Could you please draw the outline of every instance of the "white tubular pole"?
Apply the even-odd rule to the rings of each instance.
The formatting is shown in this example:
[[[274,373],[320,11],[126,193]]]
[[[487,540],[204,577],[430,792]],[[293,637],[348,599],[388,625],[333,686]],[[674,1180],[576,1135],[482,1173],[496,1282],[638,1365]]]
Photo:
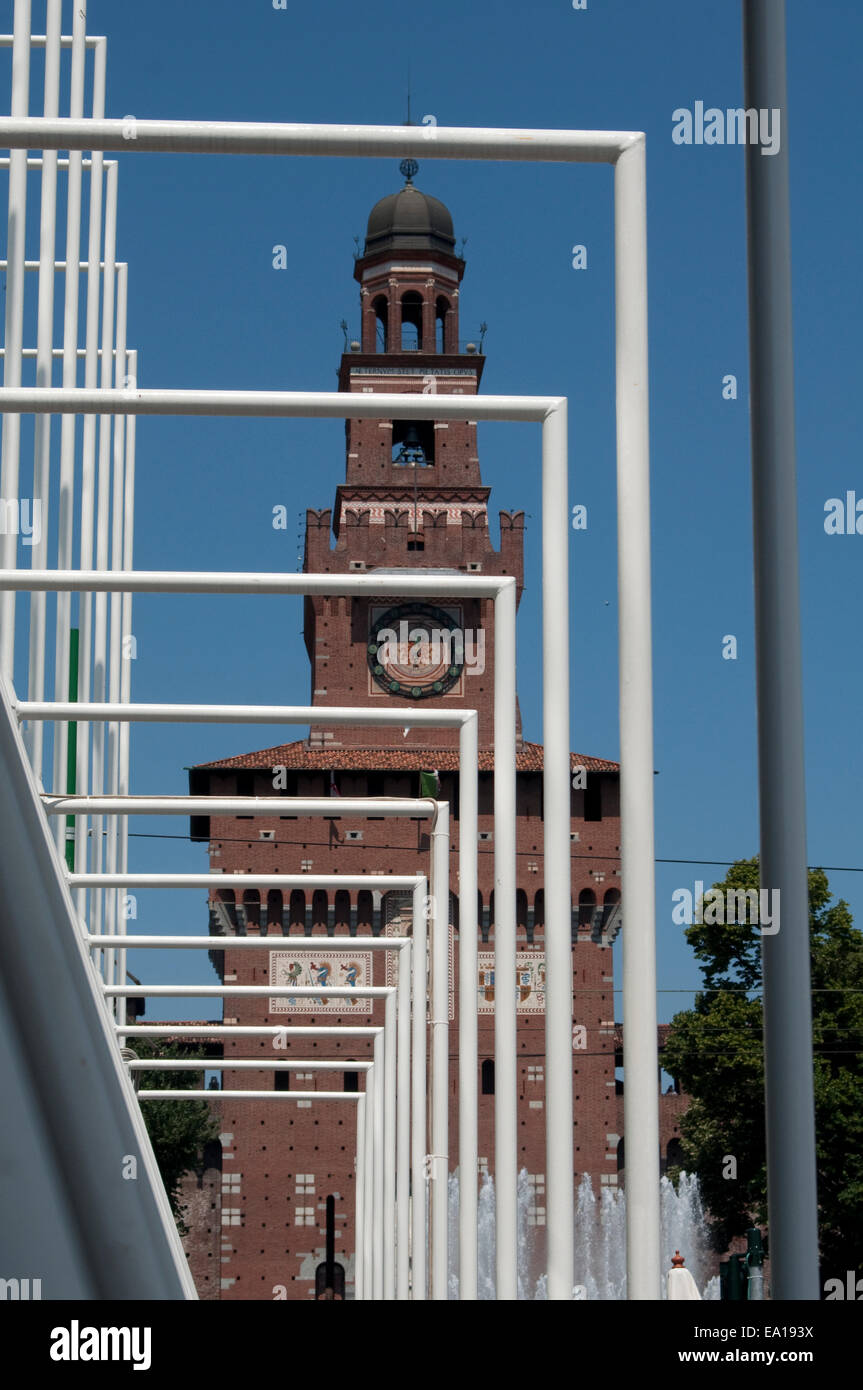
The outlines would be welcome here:
[[[386,1029],[375,1038],[374,1051],[373,1087],[374,1095],[373,1150],[373,1237],[372,1252],[373,1260],[372,1283],[372,1295],[375,1301],[382,1301],[384,1294],[384,1183],[385,1149],[385,1119],[384,1074],[387,1038]]]
[[[223,1090],[215,1091],[192,1089],[160,1090],[138,1090],[138,1100],[218,1100],[222,1099],[264,1101],[304,1101],[311,1098],[317,1101],[344,1101],[356,1103],[359,1097],[354,1093],[339,1091],[330,1092],[301,1090],[293,1091],[253,1090]]]
[[[294,1071],[301,1064],[303,1071],[324,1071],[371,1070],[371,1061],[356,1059],[316,1059],[308,1062],[304,1059],[270,1060],[260,1058],[244,1059],[208,1057],[193,1059],[176,1059],[154,1058],[125,1061],[124,1065],[130,1070],[153,1071],[186,1071],[190,1070],[223,1072],[244,1071]]]
[[[364,1231],[365,1138],[366,1097],[364,1093],[360,1095],[357,1111],[355,1169],[355,1237],[354,1268],[354,1293],[355,1301],[362,1301],[364,1297],[363,1281],[364,1265],[363,1255]]]
[[[331,798],[299,798],[175,797],[131,796],[125,798],[105,796],[73,797],[45,797],[41,798],[47,815],[127,814],[132,815],[261,815],[268,816],[284,814],[286,806],[290,806],[293,814],[330,818],[334,812]],[[339,799],[339,813],[344,817],[416,818],[434,816],[436,803],[423,799],[367,799],[343,797]],[[404,886],[413,888],[415,876],[407,876]],[[105,887],[108,876],[99,874],[100,885]],[[389,876],[391,887],[399,876]]]
[[[459,822],[459,1130],[459,1299],[470,1301],[477,1300],[478,1238],[478,1029],[477,996],[473,983],[477,978],[478,936],[478,842],[477,825],[478,803],[478,722],[475,714],[464,722],[460,732]]]
[[[402,727],[409,716],[413,728],[457,727],[476,719],[475,711],[416,710],[408,706],[394,706],[385,710],[348,706],[289,706],[271,705],[159,704],[81,704],[18,701],[12,706],[20,719],[75,719],[83,717],[91,721],[120,719],[129,722],[163,723],[180,722],[260,724],[276,723],[301,724],[316,722],[326,725],[388,726]]]
[[[399,952],[397,958],[398,979],[397,988],[397,1052],[396,1179],[397,1220],[396,1235],[397,1262],[396,1271],[396,1299],[407,1302],[409,1295],[410,1253],[409,1243],[410,1215],[409,1185],[410,1177],[410,1084],[411,1066],[410,1047],[411,1025],[410,999],[411,993],[412,946],[410,940]]]
[[[495,600],[495,679],[494,702],[495,757],[494,771],[495,983],[495,1199],[496,1221],[496,1300],[517,1299],[517,1134],[516,893],[516,761],[515,752],[516,584],[513,578]]]
[[[352,157],[405,157],[534,162],[612,163],[633,142],[643,138],[639,132],[548,129],[435,127],[433,142],[426,140],[427,131],[401,126],[328,125],[167,120],[137,120],[134,141],[129,141],[127,123],[120,118],[93,122],[35,119],[27,123],[6,118],[0,120],[0,148],[133,150],[138,153],[148,152],[295,155]]]
[[[574,1274],[573,1077],[572,1028],[571,859],[570,828],[571,786],[569,720],[569,644],[568,577],[569,522],[567,474],[567,413],[565,403],[549,414],[543,428],[543,671],[545,952],[546,956],[546,1094],[547,1291],[549,1300],[571,1300]]]
[[[94,152],[91,162],[89,197],[84,381],[86,390],[94,390],[98,387],[100,350],[99,327],[101,286],[104,161],[100,152]],[[80,564],[82,570],[93,563],[96,502],[96,419],[88,417],[83,422],[81,483]],[[84,593],[79,600],[79,701],[89,701],[91,689],[93,606],[91,594]],[[91,839],[86,822],[76,828],[75,869],[81,871],[89,864],[97,868],[102,851],[101,834],[95,827]],[[92,107],[94,118],[105,110],[107,46],[102,40],[94,50]],[[90,729],[85,721],[78,726],[76,788],[80,795],[86,793],[90,785]],[[103,894],[92,894],[90,900],[90,920],[94,922],[102,906]],[[85,893],[77,894],[78,912],[85,916]]]
[[[235,950],[239,949],[272,950],[274,941],[278,942],[280,937],[221,937],[209,935],[205,937],[117,935],[113,937],[89,933],[85,939],[94,950],[128,941],[130,948],[139,949],[180,949]],[[384,950],[401,948],[408,949],[410,944],[409,938],[376,938],[357,936],[346,938],[351,944],[349,950],[376,948]],[[305,949],[318,950],[307,937],[309,944]],[[298,938],[280,938],[294,944]],[[309,1062],[309,1067],[329,1064]],[[292,950],[302,951],[301,946],[292,946]],[[350,1063],[348,1069],[355,1067],[359,1063]],[[341,938],[329,938],[339,943]],[[256,1060],[252,1065],[260,1065]]]
[[[331,986],[221,985],[170,985],[129,984],[125,985],[104,985],[101,992],[107,997],[136,996],[162,998],[258,998],[263,997],[313,999],[321,996],[334,999],[385,999],[393,994],[393,988],[385,986]]]
[[[432,912],[431,1050],[432,1054],[431,1095],[431,1298],[438,1302],[448,1298],[448,1177],[449,1025],[449,803],[439,801],[437,819],[431,834],[432,882]]]
[[[245,594],[251,596],[293,594],[343,597],[347,595],[390,595],[393,577],[375,573],[353,574],[308,574],[304,573],[135,571],[119,579],[113,571],[71,570],[22,571],[0,570],[0,587],[18,590],[39,590],[80,592],[111,592],[121,589],[136,593]],[[399,577],[399,591],[412,598],[430,596],[451,597],[492,598],[512,580],[486,576],[454,576],[416,571]],[[57,414],[75,414],[71,404],[85,393],[42,392],[43,400],[57,401]],[[25,395],[31,403],[35,392],[15,392],[15,408],[26,408]],[[0,411],[11,409],[12,398],[0,390]],[[119,413],[120,402],[115,399],[112,403]],[[356,397],[358,402],[372,397]]]
[[[65,389],[75,389],[77,374],[82,188],[82,157],[80,152],[70,152],[67,181],[66,266],[65,278],[62,382]],[[57,566],[61,571],[73,565],[75,469],[75,418],[63,416],[61,430]],[[55,700],[66,701],[69,697],[71,612],[71,593],[57,593],[55,648]],[[72,119],[83,115],[86,48],[86,0],[73,4],[73,39],[71,63],[70,112]],[[54,724],[53,788],[58,791],[67,790],[68,728],[63,724]],[[56,831],[56,843],[61,856],[65,858],[65,823],[59,820]],[[76,860],[79,839],[86,839],[85,827],[76,827]],[[77,904],[79,914],[83,915],[83,903],[79,897]]]
[[[4,387],[20,387],[22,378],[23,325],[26,236],[27,164],[24,151],[13,151],[10,160],[8,204],[8,264],[6,284]],[[29,103],[31,0],[16,0],[14,11],[11,111],[13,117],[28,117]],[[5,513],[19,514],[20,419],[4,415],[2,422],[2,448],[0,452],[0,505]],[[0,593],[0,672],[12,681],[14,676],[15,621],[16,602],[14,593]],[[8,569],[17,569],[17,526],[7,525],[0,534],[0,565]]]
[[[107,170],[106,188],[102,322],[101,390],[110,391],[113,385],[113,357],[115,297],[115,273],[118,169],[115,161]],[[103,571],[109,569],[111,521],[110,507],[111,487],[111,451],[113,416],[101,413],[99,420],[98,477],[96,517],[96,567]],[[97,702],[107,699],[108,634],[107,629],[108,593],[98,593],[95,600],[93,623],[93,694]],[[97,795],[105,789],[106,773],[106,728],[100,723],[93,731],[91,791]],[[103,818],[97,815],[93,822],[93,868],[99,873],[104,859]],[[95,931],[103,930],[105,895],[97,892],[92,901],[90,920]],[[104,966],[105,979],[113,979],[114,962],[113,953],[108,953]],[[86,746],[89,727],[82,723],[79,727]],[[82,691],[82,698],[90,698],[88,689]],[[85,646],[85,664],[88,651]]]
[[[651,637],[651,576],[650,553],[645,146],[643,138],[620,156],[615,169],[615,303],[617,350],[618,570],[619,578],[621,877],[623,912],[631,915],[623,930],[624,1112],[626,1147],[627,1299],[655,1300],[660,1297],[660,1218],[658,1168],[658,1047],[657,1043],[653,784],[654,780]]]
[[[125,495],[124,486],[125,416],[114,419],[114,445],[111,496],[111,533],[110,566],[114,571],[123,569],[123,534]],[[123,594],[115,592],[110,595],[110,621],[108,645],[108,698],[113,703],[119,702],[121,694],[122,637],[121,624]],[[117,384],[121,384],[122,366],[126,358],[126,333],[128,266],[121,262],[117,267],[117,300],[115,357]],[[119,738],[120,724],[114,720],[105,729],[108,791],[119,794],[120,758]],[[120,826],[124,818],[113,816],[107,820],[106,867],[109,872],[116,872],[119,864]],[[106,931],[115,933],[120,916],[120,891],[114,890],[106,896]],[[112,950],[109,954],[109,978],[122,982],[126,972],[120,973],[118,954]],[[117,1008],[117,1021],[122,1023],[124,1011],[119,1002]]]
[[[140,389],[132,391],[114,390],[106,394],[91,390],[80,390],[72,394],[61,389],[11,388],[0,397],[3,409],[9,412],[100,415],[108,411],[119,414],[202,417],[339,419],[352,418],[388,419],[395,414],[405,419],[421,420],[430,416],[441,420],[503,420],[542,423],[548,411],[560,401],[558,397],[471,396],[466,406],[467,397],[436,395],[432,405],[427,395],[384,393],[362,396],[349,393],[224,390]],[[504,580],[490,576],[474,580],[479,593],[493,594]],[[421,583],[420,574],[405,577]],[[0,117],[0,136],[4,128]]]
[[[374,1221],[374,1136],[375,1114],[375,1065],[366,1076],[366,1106],[364,1143],[365,1147],[364,1162],[364,1199],[363,1204],[364,1220],[362,1244],[363,1272],[363,1295],[365,1302],[374,1299],[373,1276],[374,1258],[373,1243]]]
[[[396,1284],[395,1271],[396,1245],[396,1086],[397,1076],[396,993],[391,993],[385,1001],[384,1130],[385,1158],[384,1167],[384,1209],[383,1213],[384,1259],[383,1269],[384,1279],[383,1296],[385,1301],[394,1301]]]
[[[282,1036],[320,1039],[325,1037],[370,1039],[376,1037],[381,1029],[372,1026],[366,1027],[344,1026],[335,1028],[270,1025],[210,1025],[148,1024],[115,1026],[115,1033],[138,1037],[201,1039],[235,1037],[277,1038]],[[304,1069],[306,1061],[300,1058]]]
[[[131,570],[133,562],[135,485],[136,417],[126,418],[125,438],[126,452],[124,486],[124,521],[122,570]],[[132,661],[125,645],[132,634],[132,594],[125,591],[122,595],[121,630],[121,681],[120,700],[127,707],[131,699],[131,681]],[[128,795],[130,786],[130,726],[127,719],[120,723],[120,745],[118,790],[121,795]],[[126,872],[128,865],[129,821],[123,817],[120,826],[120,870]],[[127,375],[123,387],[137,381],[137,350],[127,352]],[[126,979],[127,958],[125,948],[118,952],[118,976],[121,981]]]
[[[427,958],[428,884],[425,879],[418,881],[413,891],[412,906],[413,935],[411,1136],[411,1301],[424,1301],[427,1295],[427,1196],[425,1166],[427,1147],[427,1016],[428,1007]]]
[[[36,385],[53,386],[53,347],[56,238],[57,154],[46,150],[42,164],[36,362]],[[38,539],[35,518],[31,562],[33,568],[45,568],[48,563],[48,539],[50,488],[51,416],[35,421],[33,508],[41,511]],[[47,0],[44,96],[44,115],[54,117],[59,113],[62,0]],[[32,594],[30,598],[30,626],[28,692],[32,699],[43,700],[45,687],[46,628],[47,600],[44,594]],[[43,775],[44,726],[40,724],[28,727],[27,745],[31,763],[40,782]]]

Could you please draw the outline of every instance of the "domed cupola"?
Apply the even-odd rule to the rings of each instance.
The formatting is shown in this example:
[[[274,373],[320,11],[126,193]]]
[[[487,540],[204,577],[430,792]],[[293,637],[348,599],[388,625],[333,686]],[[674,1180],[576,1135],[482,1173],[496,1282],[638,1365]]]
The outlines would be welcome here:
[[[386,196],[375,205],[369,215],[364,250],[366,256],[388,250],[438,251],[451,255],[455,255],[455,239],[451,214],[440,200],[420,190],[411,182],[418,166],[414,160],[403,160],[400,168],[406,179],[405,186],[396,193]]]

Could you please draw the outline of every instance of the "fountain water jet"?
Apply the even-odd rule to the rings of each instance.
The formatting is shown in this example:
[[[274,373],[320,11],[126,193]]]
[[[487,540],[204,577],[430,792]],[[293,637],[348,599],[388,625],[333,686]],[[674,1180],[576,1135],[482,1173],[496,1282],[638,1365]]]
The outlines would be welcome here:
[[[584,1174],[577,1190],[575,1225],[575,1297],[590,1300],[626,1300],[625,1220],[625,1190],[605,1187],[597,1200],[589,1175]],[[662,1258],[664,1271],[669,1270],[674,1250],[680,1249],[705,1301],[719,1299],[719,1277],[709,1278],[711,1255],[697,1177],[682,1173],[676,1188],[667,1177],[660,1178]],[[522,1169],[518,1181],[518,1300],[545,1300],[547,1276],[536,1268],[533,1227],[528,1222],[534,1194],[527,1171]],[[495,1198],[493,1177],[483,1177],[478,1204],[479,1253],[478,1258],[478,1299],[487,1301],[495,1298]],[[448,1283],[449,1299],[458,1299],[458,1238],[459,1172],[448,1177],[450,1265]]]

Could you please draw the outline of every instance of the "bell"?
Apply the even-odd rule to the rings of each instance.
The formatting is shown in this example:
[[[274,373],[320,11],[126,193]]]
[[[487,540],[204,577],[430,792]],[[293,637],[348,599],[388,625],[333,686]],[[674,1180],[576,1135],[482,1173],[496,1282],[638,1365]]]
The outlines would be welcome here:
[[[420,441],[418,432],[415,425],[411,423],[407,429],[402,447],[395,461],[398,466],[425,466],[425,456]]]

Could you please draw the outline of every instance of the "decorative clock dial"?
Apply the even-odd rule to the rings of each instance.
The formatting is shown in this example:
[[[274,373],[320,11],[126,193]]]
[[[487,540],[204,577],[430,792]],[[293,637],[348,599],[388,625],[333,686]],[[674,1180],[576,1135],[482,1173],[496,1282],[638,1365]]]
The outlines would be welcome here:
[[[463,634],[458,620],[442,609],[430,605],[411,603],[391,608],[372,620],[368,644],[368,662],[373,678],[380,687],[395,697],[416,700],[444,695],[456,684],[462,673],[464,663]]]

